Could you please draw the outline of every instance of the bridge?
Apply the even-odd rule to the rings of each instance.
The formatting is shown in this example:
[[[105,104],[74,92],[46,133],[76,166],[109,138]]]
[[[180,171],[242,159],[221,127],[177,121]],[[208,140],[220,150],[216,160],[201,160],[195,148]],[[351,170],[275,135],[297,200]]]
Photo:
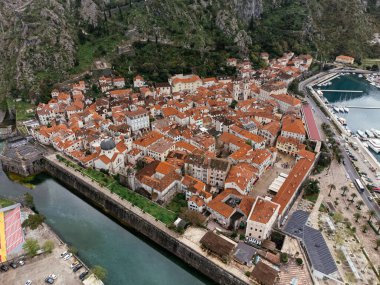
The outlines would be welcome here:
[[[336,92],[351,93],[363,93],[363,91],[359,90],[327,90],[329,89],[321,90],[320,88],[320,91],[325,92]]]

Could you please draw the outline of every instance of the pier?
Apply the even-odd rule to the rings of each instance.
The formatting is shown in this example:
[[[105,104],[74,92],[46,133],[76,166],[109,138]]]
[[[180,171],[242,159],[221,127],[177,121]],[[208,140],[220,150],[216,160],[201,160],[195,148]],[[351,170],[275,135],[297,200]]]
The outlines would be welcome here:
[[[380,106],[376,107],[367,106],[369,107],[363,106],[347,106],[347,108],[360,109],[380,109]]]
[[[328,89],[322,90],[320,88],[320,91],[325,92],[337,92],[352,93],[363,93],[363,91],[359,90],[326,90]]]

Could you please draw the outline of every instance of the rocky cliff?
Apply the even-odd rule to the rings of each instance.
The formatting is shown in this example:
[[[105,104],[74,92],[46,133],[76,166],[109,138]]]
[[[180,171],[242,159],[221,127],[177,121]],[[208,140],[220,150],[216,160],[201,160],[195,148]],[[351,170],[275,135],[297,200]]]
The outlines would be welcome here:
[[[0,63],[0,97],[4,98],[5,94],[32,96],[50,84],[67,76],[70,69],[79,64],[78,47],[81,44],[79,34],[86,35],[99,25],[108,33],[117,33],[123,37],[133,30],[134,40],[154,40],[198,50],[210,50],[228,45],[236,46],[241,53],[248,53],[253,50],[266,50],[275,55],[290,49],[298,52],[315,51],[327,58],[338,52],[343,52],[359,57],[365,56],[368,51],[368,42],[380,21],[380,0],[323,0],[317,1],[309,0],[146,0],[1,0],[0,4],[0,48],[2,56]],[[99,40],[104,34],[99,33],[94,36]]]

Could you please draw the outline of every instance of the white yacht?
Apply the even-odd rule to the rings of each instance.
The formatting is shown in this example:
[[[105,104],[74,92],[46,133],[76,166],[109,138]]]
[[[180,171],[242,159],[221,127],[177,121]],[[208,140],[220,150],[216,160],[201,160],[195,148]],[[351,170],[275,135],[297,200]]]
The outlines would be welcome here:
[[[367,137],[367,136],[362,130],[358,130],[357,133],[361,138],[366,139]]]
[[[339,117],[338,120],[343,126],[347,125],[346,120],[345,118],[341,117]]]
[[[335,112],[339,113],[340,112],[340,108],[339,108],[335,106],[333,108]]]
[[[371,148],[374,152],[379,153],[380,151],[380,139],[370,139],[369,142],[369,148]]]
[[[365,132],[369,138],[374,138],[374,133],[369,130],[365,130]]]
[[[343,107],[345,113],[348,113],[349,112],[349,108],[345,107]]]
[[[375,137],[380,138],[380,130],[379,130],[372,128],[371,127],[371,131],[374,133]]]

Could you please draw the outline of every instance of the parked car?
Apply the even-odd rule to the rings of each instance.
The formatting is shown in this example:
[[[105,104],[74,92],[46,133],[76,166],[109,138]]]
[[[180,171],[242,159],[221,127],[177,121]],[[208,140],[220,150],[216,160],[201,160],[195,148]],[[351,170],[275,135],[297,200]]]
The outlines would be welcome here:
[[[69,253],[62,258],[65,260],[67,260],[73,256],[71,255],[73,254]]]
[[[65,252],[61,253],[60,256],[61,258],[65,257],[68,253],[66,250]]]
[[[49,277],[48,276],[45,280],[45,283],[49,284],[53,284],[54,283],[54,279],[53,279]]]
[[[17,263],[19,263],[19,265],[23,266],[25,263],[23,260],[21,260]]]
[[[5,272],[9,270],[9,267],[7,265],[3,264],[0,268],[0,270],[4,271]]]
[[[32,281],[31,280],[27,280],[25,284],[26,285],[31,285],[32,283]]]
[[[79,279],[82,280],[84,280],[86,276],[87,276],[89,272],[88,271],[84,271],[86,272],[82,272],[79,276]]]
[[[73,272],[76,272],[84,266],[81,264],[79,264],[73,268]]]
[[[50,274],[48,277],[53,279],[56,280],[57,278],[58,277],[54,274]]]
[[[17,267],[17,263],[13,262],[12,262],[8,265],[14,269],[18,268]]]

